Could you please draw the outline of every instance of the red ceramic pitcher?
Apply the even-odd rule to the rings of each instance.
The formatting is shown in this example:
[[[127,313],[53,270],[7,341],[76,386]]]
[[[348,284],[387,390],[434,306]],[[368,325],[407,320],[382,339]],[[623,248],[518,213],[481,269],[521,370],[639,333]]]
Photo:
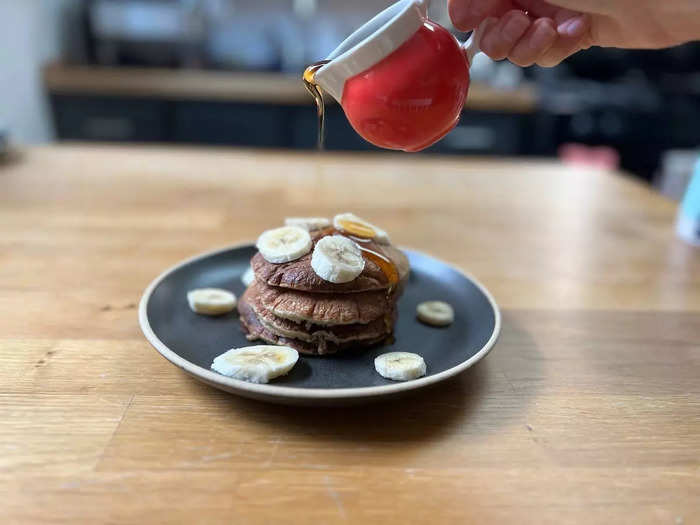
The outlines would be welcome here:
[[[469,87],[469,64],[478,49],[475,35],[466,44],[460,44],[448,30],[426,17],[427,4],[422,0],[401,0],[380,13],[356,31],[328,56],[329,63],[320,68],[315,75],[315,82],[341,104],[349,121],[358,134],[374,145],[384,148],[414,152],[424,149],[441,139],[457,124]]]

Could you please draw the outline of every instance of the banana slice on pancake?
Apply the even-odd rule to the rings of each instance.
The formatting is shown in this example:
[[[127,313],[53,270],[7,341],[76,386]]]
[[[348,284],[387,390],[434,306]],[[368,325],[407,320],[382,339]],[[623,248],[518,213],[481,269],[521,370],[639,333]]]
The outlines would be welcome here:
[[[256,245],[259,251],[266,261],[276,264],[293,261],[300,258],[308,253],[311,249],[312,245],[312,241],[308,231],[297,226],[284,226],[263,232],[258,239]]]
[[[315,273],[324,280],[334,283],[346,283],[353,280],[362,273],[365,265],[365,260],[358,245],[346,237],[339,235],[325,236],[317,242],[311,258],[311,265]]]

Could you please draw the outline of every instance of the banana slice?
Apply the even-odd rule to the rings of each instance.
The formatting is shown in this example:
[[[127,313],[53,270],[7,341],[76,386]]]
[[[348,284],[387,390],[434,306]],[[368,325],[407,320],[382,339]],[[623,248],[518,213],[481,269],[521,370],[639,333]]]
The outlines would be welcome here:
[[[389,352],[376,357],[374,362],[376,371],[383,377],[393,380],[402,381],[414,379],[424,376],[426,373],[426,365],[424,360],[419,354],[404,352]]]
[[[451,324],[454,320],[454,311],[450,304],[440,301],[428,301],[419,304],[416,310],[418,319],[423,322],[435,326],[446,326]]]
[[[266,383],[270,380],[288,373],[297,362],[299,355],[297,351],[292,348],[284,346],[277,346],[259,345],[232,349],[216,357],[213,361],[211,368],[218,373],[237,379],[254,383]]]
[[[285,226],[296,226],[304,229],[308,231],[313,231],[318,230],[329,227],[331,224],[330,220],[326,218],[317,217],[305,218],[291,217],[293,218],[285,218]]]
[[[251,285],[255,279],[255,275],[252,267],[248,267],[248,269],[242,274],[241,279],[242,283],[247,287]]]
[[[236,305],[236,296],[232,293],[226,290],[214,288],[193,289],[187,293],[188,304],[192,311],[200,314],[211,315],[221,315],[232,311]]]
[[[344,213],[335,216],[333,220],[333,226],[337,229],[346,233],[360,237],[366,238],[370,238],[381,244],[390,244],[390,239],[386,231],[370,223],[351,213]]]
[[[256,245],[263,257],[270,263],[280,263],[289,262],[297,259],[308,253],[313,245],[308,231],[297,226],[285,226],[263,232],[258,239]]]
[[[341,235],[325,236],[316,243],[311,260],[311,265],[315,273],[324,280],[334,283],[343,283],[350,282],[362,273],[366,262],[358,245],[351,240]]]

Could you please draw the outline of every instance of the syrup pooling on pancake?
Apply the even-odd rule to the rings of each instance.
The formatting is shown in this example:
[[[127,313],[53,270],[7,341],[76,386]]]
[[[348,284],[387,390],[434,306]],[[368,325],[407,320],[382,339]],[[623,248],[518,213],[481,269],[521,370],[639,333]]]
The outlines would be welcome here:
[[[392,293],[396,285],[399,281],[399,275],[397,267],[389,258],[384,255],[363,246],[364,245],[359,245],[361,251],[365,259],[372,261],[380,268],[386,277],[389,284],[387,292],[388,295]]]
[[[369,238],[380,244],[390,244],[390,238],[386,231],[351,213],[343,213],[335,216],[333,220],[333,225],[336,229],[345,231],[349,234],[365,238]]]
[[[336,219],[335,223],[341,227],[340,229],[336,228],[327,228],[321,231],[323,236],[330,235],[342,235],[347,237],[354,241],[360,249],[365,259],[371,261],[379,267],[387,279],[388,285],[387,294],[391,294],[400,279],[400,275],[395,263],[387,256],[379,252],[380,248],[376,245],[377,250],[373,250],[366,245],[372,242],[376,237],[376,230],[369,225],[348,219]]]
[[[394,262],[388,257],[378,251],[373,250],[365,245],[373,239],[354,235],[347,235],[345,232],[339,231],[338,234],[344,234],[356,243],[359,247],[364,258],[373,262],[381,269],[387,279],[389,286],[386,294],[391,294],[395,287],[399,281],[399,272]]]
[[[265,260],[260,254],[256,254],[251,261],[257,279],[269,286],[287,288],[309,292],[339,294],[361,292],[373,290],[387,290],[391,284],[391,268],[383,267],[367,257],[362,257],[366,262],[364,270],[357,278],[350,282],[339,284],[326,281],[315,272],[311,265],[312,252],[290,263],[272,264]],[[369,239],[359,242],[346,234],[333,228],[326,229],[310,232],[314,245],[322,238],[333,235],[341,235],[351,239],[361,248],[368,249],[385,256],[398,271],[399,282],[394,288],[392,296],[401,288],[400,284],[407,279],[409,272],[409,263],[404,254],[398,249],[391,245],[380,244],[373,240]]]
[[[368,225],[349,219],[338,219],[336,223],[340,226],[340,230],[352,236],[368,239],[373,239],[377,236],[375,229]]]
[[[381,269],[388,281],[388,288],[387,293],[390,295],[400,279],[398,270],[395,263],[383,253],[381,253],[381,248],[377,245],[375,250],[366,245],[372,241],[388,241],[388,236],[384,231],[351,213],[336,215],[333,222],[335,227],[339,233],[348,237],[356,243],[360,248],[365,259],[373,262]],[[377,239],[380,235],[380,230],[382,239]]]

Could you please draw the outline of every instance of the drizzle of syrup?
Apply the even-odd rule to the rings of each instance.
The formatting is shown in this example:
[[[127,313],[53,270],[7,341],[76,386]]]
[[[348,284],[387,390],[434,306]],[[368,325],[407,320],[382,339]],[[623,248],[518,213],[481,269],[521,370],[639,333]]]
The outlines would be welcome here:
[[[376,232],[371,226],[355,221],[344,219],[338,221],[338,222],[343,230],[344,231],[352,235],[365,239],[374,239],[376,236]]]
[[[324,61],[317,62],[307,67],[303,74],[302,79],[306,88],[313,97],[317,107],[318,123],[319,130],[318,133],[318,150],[324,150],[325,135],[325,103],[323,97],[323,93],[321,89],[315,81],[315,74],[319,69],[330,61],[328,60],[322,60]]]
[[[386,277],[389,284],[389,287],[387,291],[387,295],[391,294],[394,288],[399,283],[399,273],[394,263],[386,256],[361,245],[358,245],[363,254],[364,258],[373,262],[379,267]]]

